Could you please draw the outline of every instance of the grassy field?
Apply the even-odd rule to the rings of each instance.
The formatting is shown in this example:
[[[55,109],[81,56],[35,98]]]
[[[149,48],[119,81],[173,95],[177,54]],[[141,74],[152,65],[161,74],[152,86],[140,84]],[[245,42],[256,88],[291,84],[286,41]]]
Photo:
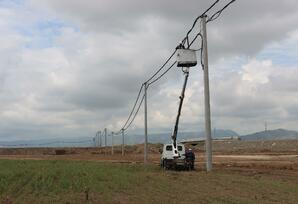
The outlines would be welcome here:
[[[207,174],[203,171],[187,172],[162,171],[156,166],[152,165],[146,166],[134,164],[114,164],[94,162],[70,161],[58,161],[0,160],[0,203],[6,203],[98,203],[207,203],[297,203],[298,199],[298,180],[297,176],[274,175],[269,175],[261,173],[246,173],[234,171],[216,171]],[[88,200],[85,199],[88,194]]]

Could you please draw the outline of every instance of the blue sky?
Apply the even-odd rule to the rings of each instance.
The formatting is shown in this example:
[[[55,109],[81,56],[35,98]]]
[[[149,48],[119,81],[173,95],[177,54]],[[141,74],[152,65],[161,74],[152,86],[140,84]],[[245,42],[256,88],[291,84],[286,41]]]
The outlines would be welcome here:
[[[292,67],[290,66],[296,66],[298,63],[298,43],[297,36],[295,39],[295,35],[297,35],[297,29],[296,32],[291,32],[293,33],[288,34],[288,38],[285,39],[278,42],[273,42],[268,45],[257,55],[257,59],[262,60],[271,59],[274,64],[279,65]]]

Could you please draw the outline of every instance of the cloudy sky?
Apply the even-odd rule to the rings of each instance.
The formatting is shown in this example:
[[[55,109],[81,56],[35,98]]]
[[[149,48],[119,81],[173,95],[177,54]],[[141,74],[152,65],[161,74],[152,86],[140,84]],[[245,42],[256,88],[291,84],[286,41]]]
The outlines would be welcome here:
[[[79,137],[92,137],[96,130],[106,127],[110,130],[120,129],[128,115],[140,86],[168,57],[190,27],[194,19],[210,5],[212,1],[200,0],[179,1],[175,0],[153,0],[149,1],[129,0],[0,0],[0,140],[31,139]],[[224,11],[220,18],[208,24],[208,32],[212,121],[214,128],[231,129],[243,134],[263,130],[265,120],[269,129],[282,128],[298,130],[298,1],[294,0],[238,0]],[[178,106],[178,99],[183,81],[181,69],[174,68],[161,80],[148,89],[149,132],[167,132],[172,130]],[[192,67],[179,129],[191,131],[202,131],[204,127],[203,76],[201,67]],[[143,109],[128,132],[135,133],[143,131]],[[229,1],[222,0],[208,15],[215,12]],[[199,26],[195,26],[195,32],[199,31]],[[195,47],[200,46],[197,41]]]

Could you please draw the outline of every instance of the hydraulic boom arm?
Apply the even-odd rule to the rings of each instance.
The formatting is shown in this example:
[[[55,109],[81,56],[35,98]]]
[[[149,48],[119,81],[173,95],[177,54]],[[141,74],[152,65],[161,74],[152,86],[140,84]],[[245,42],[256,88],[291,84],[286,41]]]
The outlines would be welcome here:
[[[183,69],[185,76],[184,82],[181,94],[180,98],[179,96],[180,101],[178,109],[178,113],[177,115],[175,124],[172,136],[173,150],[174,155],[175,157],[179,157],[179,153],[177,149],[177,137],[179,121],[181,113],[181,111],[185,94],[185,91],[189,75],[189,67],[187,67]]]

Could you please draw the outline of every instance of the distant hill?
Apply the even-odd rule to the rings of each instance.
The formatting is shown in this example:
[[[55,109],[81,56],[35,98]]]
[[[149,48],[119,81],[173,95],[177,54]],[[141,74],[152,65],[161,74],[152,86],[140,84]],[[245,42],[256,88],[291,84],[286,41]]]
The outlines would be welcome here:
[[[295,131],[283,129],[278,129],[274,130],[271,130],[263,131],[247,135],[241,136],[241,140],[275,140],[292,139],[298,139],[298,131]]]
[[[94,145],[91,135],[89,138],[67,138],[51,139],[27,140],[5,141],[0,141],[0,148],[3,147],[13,148],[22,147],[90,147]],[[148,143],[167,143],[171,141],[171,132],[166,133],[162,133],[150,134],[148,136]],[[125,134],[125,143],[130,145],[135,144],[139,144],[144,143],[144,134]],[[205,138],[205,132],[178,132],[178,142],[182,140],[188,139],[201,138]],[[234,136],[239,136],[237,133],[231,130],[223,130],[219,129],[212,133],[215,134],[215,138],[227,137]],[[122,143],[122,135],[118,135],[114,137],[114,145],[118,145]],[[107,145],[110,146],[111,144],[111,138],[109,135],[107,138]],[[104,145],[104,137],[102,137],[102,142]]]
[[[88,140],[88,138],[75,138],[55,139],[49,139],[29,140],[25,140],[5,141],[0,141],[0,148],[4,147],[8,148],[12,148],[25,147],[23,148],[30,147],[87,147],[94,146],[94,144],[92,139],[91,136]]]
[[[73,138],[46,139],[32,140],[4,141],[0,141],[0,147],[9,147],[13,148],[18,147],[89,147],[94,146],[93,140],[93,136],[89,136],[91,137]],[[263,131],[251,134],[241,136],[240,135],[241,140],[247,141],[274,140],[293,139],[298,139],[298,131],[293,131],[282,129],[273,130]],[[171,142],[171,132],[165,133],[148,134],[148,143],[167,143]],[[197,132],[193,132],[178,132],[178,142],[182,140],[197,139],[205,139],[205,131]],[[125,134],[125,143],[130,145],[135,144],[139,144],[144,143],[144,134]],[[212,133],[212,138],[232,137],[239,136],[235,131],[231,130],[216,129]],[[114,136],[114,144],[118,145],[122,143],[122,139],[121,135]],[[112,141],[110,135],[107,138],[107,145],[110,146]],[[104,137],[102,137],[102,142],[104,145]]]

